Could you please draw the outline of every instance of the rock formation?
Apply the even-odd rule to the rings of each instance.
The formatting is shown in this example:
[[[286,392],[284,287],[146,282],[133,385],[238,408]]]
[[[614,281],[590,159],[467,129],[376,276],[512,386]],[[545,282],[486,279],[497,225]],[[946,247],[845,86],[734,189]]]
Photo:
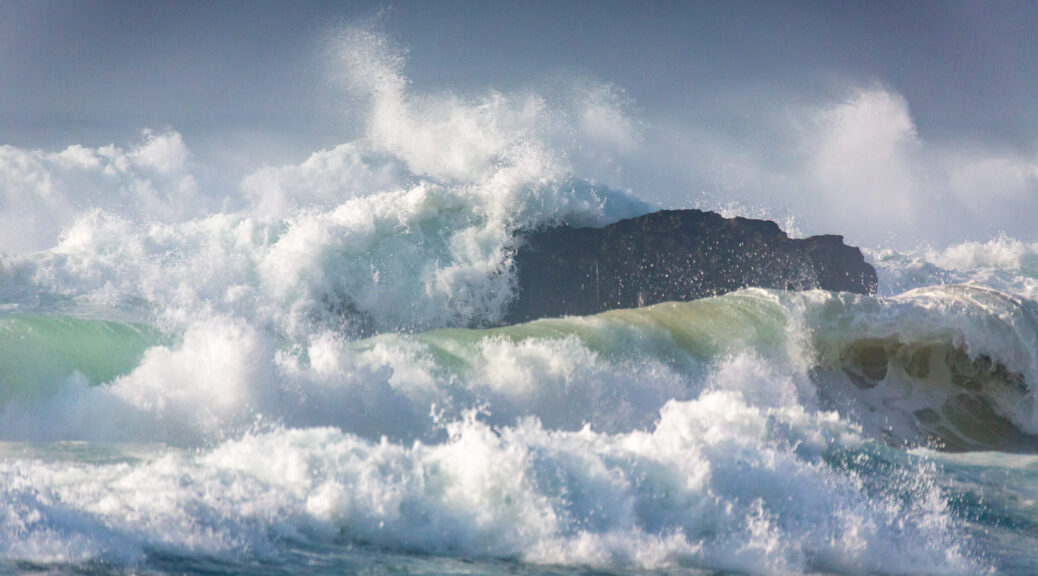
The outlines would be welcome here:
[[[858,249],[844,244],[842,236],[828,235],[792,240],[774,222],[742,218],[727,219],[715,213],[696,210],[666,210],[596,228],[575,228],[563,226],[528,233],[514,260],[518,277],[518,293],[505,318],[507,324],[545,317],[592,314],[611,309],[643,306],[665,301],[685,301],[751,287],[800,290],[814,288],[872,294],[877,288],[877,275]]]

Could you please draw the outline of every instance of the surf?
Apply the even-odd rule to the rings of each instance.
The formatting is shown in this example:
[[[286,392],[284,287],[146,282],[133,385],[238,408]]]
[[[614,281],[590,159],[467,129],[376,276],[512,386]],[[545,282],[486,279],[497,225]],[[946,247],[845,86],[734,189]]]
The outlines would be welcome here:
[[[974,496],[998,491],[981,476],[995,469],[1017,495],[1027,494],[1035,463],[1026,455],[1004,456],[1013,466],[992,464],[992,450],[1031,451],[1038,424],[1032,387],[1038,379],[1036,304],[1030,285],[1033,246],[1005,239],[943,252],[871,252],[880,273],[880,295],[748,289],[710,298],[499,326],[517,287],[513,257],[526,230],[556,225],[601,226],[654,209],[631,194],[577,173],[574,157],[610,151],[601,134],[637,141],[638,127],[613,86],[596,85],[563,99],[530,91],[459,94],[419,92],[404,75],[404,54],[369,28],[350,28],[336,62],[366,118],[362,135],[284,166],[266,166],[244,176],[235,190],[208,190],[180,133],[151,131],[129,146],[75,146],[53,153],[4,147],[0,159],[9,190],[8,220],[35,214],[42,224],[31,234],[10,236],[0,259],[0,497],[0,570],[219,571],[394,571],[398,561],[417,573],[446,566],[489,572],[600,571],[718,571],[748,573],[968,574],[1033,568],[1034,513],[1003,493],[994,519]],[[75,201],[83,189],[95,200],[84,210]],[[146,191],[142,205],[125,200]]]

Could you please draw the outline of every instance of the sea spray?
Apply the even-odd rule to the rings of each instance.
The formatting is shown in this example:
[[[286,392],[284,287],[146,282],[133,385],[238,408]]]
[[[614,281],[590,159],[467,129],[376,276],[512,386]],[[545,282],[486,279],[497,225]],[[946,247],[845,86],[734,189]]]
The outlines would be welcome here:
[[[963,572],[976,567],[962,556],[962,542],[950,529],[950,520],[926,467],[904,461],[913,474],[889,476],[882,463],[905,456],[871,449],[833,413],[810,414],[793,402],[760,404],[733,390],[714,390],[693,401],[667,403],[654,429],[613,435],[596,432],[589,426],[577,431],[551,431],[532,418],[507,427],[490,427],[471,414],[446,424],[446,441],[434,444],[367,441],[326,427],[252,433],[199,454],[166,450],[121,462],[97,464],[86,458],[38,459],[4,467],[6,498],[19,506],[8,512],[4,556],[46,561],[52,557],[122,562],[154,553],[237,558],[276,555],[277,541],[320,542],[340,538],[393,550],[490,558],[515,558],[538,563],[650,568],[689,563],[707,567],[774,573],[814,571]],[[717,381],[762,375],[739,360],[717,372]]]
[[[203,190],[184,137],[170,129],[125,147],[74,147],[52,153],[3,148],[5,221],[38,223],[32,234],[3,235],[0,276],[8,341],[0,414],[0,570],[198,571],[428,571],[456,557],[467,571],[537,573],[539,564],[563,570],[717,570],[753,573],[975,574],[1004,569],[1029,574],[1035,533],[988,519],[973,494],[994,489],[971,474],[981,463],[938,455],[933,448],[990,448],[941,409],[964,393],[1017,433],[1034,432],[1034,297],[1015,288],[1027,265],[996,265],[1011,281],[986,288],[951,286],[905,292],[881,278],[882,297],[748,290],[710,299],[489,329],[515,292],[510,258],[522,229],[561,223],[599,225],[649,211],[651,206],[573,172],[571,157],[638,141],[638,128],[614,88],[595,84],[560,103],[538,93],[421,94],[403,76],[404,55],[371,30],[356,27],[342,37],[339,65],[367,120],[363,138],[312,154],[298,164],[257,169],[234,190]],[[912,286],[968,278],[989,265],[952,256],[927,258]],[[889,279],[912,273],[915,255],[874,256]],[[1033,510],[999,499],[1021,526],[1034,525]],[[1024,494],[1027,474],[1011,475],[1013,494]],[[912,359],[928,350],[927,375]]]

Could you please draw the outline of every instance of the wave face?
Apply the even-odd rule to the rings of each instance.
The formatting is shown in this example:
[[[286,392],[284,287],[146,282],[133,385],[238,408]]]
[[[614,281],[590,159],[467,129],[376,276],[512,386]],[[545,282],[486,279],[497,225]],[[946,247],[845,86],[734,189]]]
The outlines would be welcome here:
[[[341,39],[344,82],[368,112],[366,135],[291,166],[268,167],[246,176],[235,193],[204,190],[181,135],[150,133],[130,148],[76,146],[57,153],[0,148],[1,221],[41,225],[0,239],[0,570],[74,572],[540,573],[551,571],[790,574],[1033,574],[1038,517],[1033,509],[1038,413],[1032,388],[1038,380],[1038,319],[1032,246],[1008,239],[936,252],[871,254],[881,273],[881,296],[748,289],[716,298],[494,328],[516,288],[511,259],[521,229],[558,223],[600,225],[651,210],[636,198],[574,175],[573,163],[638,139],[615,88],[583,85],[560,98],[534,94],[424,95],[409,88],[400,52],[376,33],[354,28]]]

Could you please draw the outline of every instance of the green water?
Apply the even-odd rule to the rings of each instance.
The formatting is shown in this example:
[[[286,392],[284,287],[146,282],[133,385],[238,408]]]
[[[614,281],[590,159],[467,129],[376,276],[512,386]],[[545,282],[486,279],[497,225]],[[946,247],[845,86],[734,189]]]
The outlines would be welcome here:
[[[137,366],[149,347],[169,344],[173,339],[154,328],[141,324],[70,317],[29,314],[0,315],[0,402],[53,389],[77,373],[93,384],[107,383],[129,372]]]

